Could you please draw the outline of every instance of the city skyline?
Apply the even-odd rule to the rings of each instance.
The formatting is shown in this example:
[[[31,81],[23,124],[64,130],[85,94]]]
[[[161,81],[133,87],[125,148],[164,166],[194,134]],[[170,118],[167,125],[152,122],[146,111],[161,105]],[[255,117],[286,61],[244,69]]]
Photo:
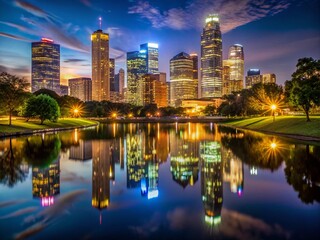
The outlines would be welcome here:
[[[61,83],[66,85],[69,78],[78,77],[91,77],[90,34],[99,28],[98,17],[102,17],[102,30],[110,34],[110,58],[116,58],[116,73],[120,67],[125,68],[125,53],[136,49],[141,43],[154,42],[159,44],[159,71],[169,73],[169,61],[171,57],[182,51],[200,53],[200,35],[205,17],[210,13],[218,13],[221,19],[220,24],[222,30],[223,48],[223,59],[227,58],[228,48],[232,45],[237,43],[243,45],[246,53],[245,72],[250,68],[260,68],[262,74],[271,72],[277,74],[277,83],[282,84],[288,79],[294,70],[297,59],[301,57],[310,57],[319,58],[320,52],[317,47],[320,39],[319,34],[320,24],[318,12],[319,4],[314,0],[301,3],[295,0],[271,1],[262,1],[258,6],[255,0],[247,0],[238,5],[235,1],[228,1],[229,5],[218,1],[213,2],[202,0],[195,0],[184,3],[178,1],[174,3],[167,1],[156,2],[140,1],[120,1],[109,6],[105,6],[101,3],[83,0],[75,3],[64,3],[62,11],[59,1],[55,5],[33,1],[27,2],[23,1],[1,2],[1,9],[7,9],[1,16],[0,23],[1,52],[0,70],[23,76],[30,80],[31,76],[30,49],[30,42],[37,41],[42,37],[49,37],[61,46]]]

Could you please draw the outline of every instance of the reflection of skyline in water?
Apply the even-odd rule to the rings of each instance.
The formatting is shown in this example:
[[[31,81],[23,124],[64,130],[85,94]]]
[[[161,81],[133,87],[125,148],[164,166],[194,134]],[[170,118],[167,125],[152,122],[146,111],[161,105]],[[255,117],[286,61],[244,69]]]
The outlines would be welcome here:
[[[69,164],[79,164],[85,166],[92,166],[90,180],[80,174],[76,175],[70,174],[61,178],[61,185],[66,184],[65,179],[72,183],[71,177],[80,180],[84,184],[90,182],[92,207],[103,211],[100,215],[109,212],[118,207],[119,201],[119,194],[123,194],[123,189],[114,190],[114,184],[123,184],[130,196],[137,195],[141,199],[165,198],[165,189],[169,181],[160,173],[167,167],[169,174],[164,175],[172,179],[169,184],[182,190],[200,189],[198,198],[201,203],[201,217],[209,226],[219,226],[219,232],[225,221],[229,223],[224,212],[230,213],[227,198],[234,194],[237,200],[244,192],[244,164],[248,165],[246,177],[250,175],[250,170],[264,174],[263,168],[273,171],[284,169],[288,183],[292,185],[295,191],[303,193],[299,198],[308,203],[317,201],[317,192],[319,188],[312,182],[317,182],[316,171],[312,161],[319,152],[318,147],[299,144],[292,144],[282,143],[277,139],[278,149],[270,148],[269,144],[275,137],[254,135],[238,131],[219,129],[216,125],[202,124],[178,124],[174,125],[156,124],[129,124],[125,126],[113,124],[98,130],[91,130],[61,133],[52,136],[57,146],[61,145],[60,155],[51,161],[47,168],[32,166],[32,190],[34,196],[52,196],[53,192],[60,193],[60,163],[64,161],[71,160]],[[34,165],[29,156],[23,157],[29,151],[23,137],[19,141],[19,147],[14,147],[16,159],[22,159],[18,166],[26,175],[30,166]],[[0,147],[0,158],[4,156],[10,147],[7,139],[5,148]],[[57,172],[55,179],[46,181],[42,179],[51,172]],[[36,145],[37,141],[32,142],[33,137],[29,137],[29,144]],[[304,159],[309,159],[310,166],[304,166]],[[48,150],[39,153],[55,156]],[[39,186],[39,182],[46,182],[51,184]],[[287,165],[279,168],[285,159]],[[245,189],[250,191],[250,186],[246,185]],[[127,200],[135,202],[136,198]],[[267,148],[270,154],[265,154]],[[59,186],[55,191],[53,186]],[[37,152],[32,152],[34,157]]]

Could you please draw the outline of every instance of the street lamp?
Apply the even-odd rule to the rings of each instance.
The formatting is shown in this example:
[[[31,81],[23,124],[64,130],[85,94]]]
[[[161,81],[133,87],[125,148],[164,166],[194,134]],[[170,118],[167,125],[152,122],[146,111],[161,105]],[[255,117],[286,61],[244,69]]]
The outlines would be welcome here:
[[[79,112],[79,110],[80,109],[76,108],[72,111],[74,112],[74,116],[77,117]]]
[[[277,107],[275,104],[272,104],[270,107],[272,111],[273,121],[274,123],[275,119],[275,111]]]

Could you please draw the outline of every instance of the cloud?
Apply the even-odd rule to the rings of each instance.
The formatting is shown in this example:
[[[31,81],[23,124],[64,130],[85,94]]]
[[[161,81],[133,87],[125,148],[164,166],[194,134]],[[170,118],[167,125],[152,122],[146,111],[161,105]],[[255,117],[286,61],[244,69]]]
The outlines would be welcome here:
[[[250,22],[272,15],[276,14],[288,8],[289,4],[287,0],[221,0],[211,1],[213,0],[199,0],[191,1],[189,0],[184,7],[174,8],[164,11],[160,11],[158,7],[153,6],[147,1],[140,1],[135,5],[129,8],[128,13],[131,14],[138,14],[141,18],[149,20],[154,28],[168,28],[180,30],[185,29],[199,28],[203,27],[204,18],[211,13],[218,13],[221,20],[221,29],[224,33]]]
[[[23,37],[7,33],[1,32],[0,31],[0,36],[1,36],[17,40],[22,41],[31,42],[31,40]]]
[[[24,1],[18,0],[17,0],[14,2],[16,6],[38,17],[45,18],[57,18],[54,15],[50,14],[49,13],[34,5]]]
[[[82,62],[87,61],[83,59],[71,58],[69,59],[65,59],[64,62],[67,63],[69,63]]]

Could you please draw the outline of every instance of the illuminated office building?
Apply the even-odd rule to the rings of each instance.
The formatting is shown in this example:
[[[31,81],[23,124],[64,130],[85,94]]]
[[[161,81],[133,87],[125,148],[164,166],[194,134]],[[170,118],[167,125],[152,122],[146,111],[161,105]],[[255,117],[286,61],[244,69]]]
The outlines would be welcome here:
[[[142,52],[146,54],[146,61],[147,73],[155,73],[159,71],[158,66],[158,44],[154,43],[146,43],[140,45],[140,52]]]
[[[205,222],[211,225],[218,225],[221,221],[221,213],[223,201],[223,177],[220,144],[215,141],[201,141],[200,144],[200,157],[202,166],[201,169],[201,190],[202,200],[204,205],[205,217]]]
[[[124,98],[124,81],[125,77],[124,75],[124,71],[121,67],[119,71],[116,75],[115,73],[115,84],[114,86],[116,95],[118,95],[117,98],[118,98],[116,102],[123,102]]]
[[[106,140],[93,140],[92,143],[92,206],[100,210],[108,207],[110,200],[110,173],[111,167],[110,169],[111,155],[111,146],[110,141]]]
[[[49,166],[44,168],[34,167],[32,169],[32,193],[34,198],[40,198],[42,206],[49,206],[53,204],[54,204],[54,196],[58,195],[60,192],[60,158],[58,158],[58,159],[52,162]]]
[[[110,91],[115,92],[116,90],[115,75],[115,59],[111,58],[109,60],[109,64],[110,76],[109,74],[110,82]]]
[[[238,92],[242,90],[243,89],[244,73],[244,59],[243,46],[238,44],[235,44],[229,48],[228,60],[223,60],[223,95],[227,94],[227,95],[232,93],[233,92]]]
[[[197,98],[197,87],[198,83],[194,78],[194,72],[193,74],[194,64],[193,60],[188,53],[181,52],[174,57],[170,60],[170,105],[173,106],[178,107],[181,105],[181,101],[185,99],[192,99]]]
[[[158,108],[159,107],[166,107],[168,102],[167,97],[167,84],[159,79],[164,76],[160,74],[147,74],[142,77],[142,105],[156,104]]]
[[[247,89],[251,88],[254,84],[260,83],[265,84],[272,83],[276,83],[276,75],[273,73],[264,74],[260,75],[260,70],[258,69],[250,69],[247,73],[247,75],[245,79],[245,84]]]
[[[60,85],[60,96],[70,95],[69,94],[69,87],[65,85]]]
[[[201,38],[201,66],[200,95],[201,98],[205,98],[222,97],[222,41],[220,28],[219,19],[218,15],[209,15],[205,21],[205,26],[202,33]]]
[[[190,56],[193,62],[193,78],[196,83],[196,96],[197,94],[196,98],[198,98],[198,83],[199,85],[198,76],[198,55],[195,53],[191,53]]]
[[[60,45],[54,44],[53,40],[46,38],[42,38],[40,42],[32,42],[32,66],[31,87],[32,93],[38,90],[43,88],[48,89],[54,91],[58,94],[60,94]]]
[[[92,100],[97,101],[110,100],[110,73],[109,50],[109,36],[107,33],[103,33],[100,29],[96,31],[91,35],[92,49]]]
[[[133,52],[128,52],[127,55],[127,83],[126,102],[127,102],[134,105],[140,105],[140,107],[143,103],[142,98],[142,78],[147,72],[146,55],[146,51],[135,51]]]
[[[69,87],[70,91],[70,96],[73,97],[80,99],[82,101],[91,101],[92,99],[92,82],[91,78],[87,78],[81,77],[82,78],[77,78],[69,79],[68,82]]]

